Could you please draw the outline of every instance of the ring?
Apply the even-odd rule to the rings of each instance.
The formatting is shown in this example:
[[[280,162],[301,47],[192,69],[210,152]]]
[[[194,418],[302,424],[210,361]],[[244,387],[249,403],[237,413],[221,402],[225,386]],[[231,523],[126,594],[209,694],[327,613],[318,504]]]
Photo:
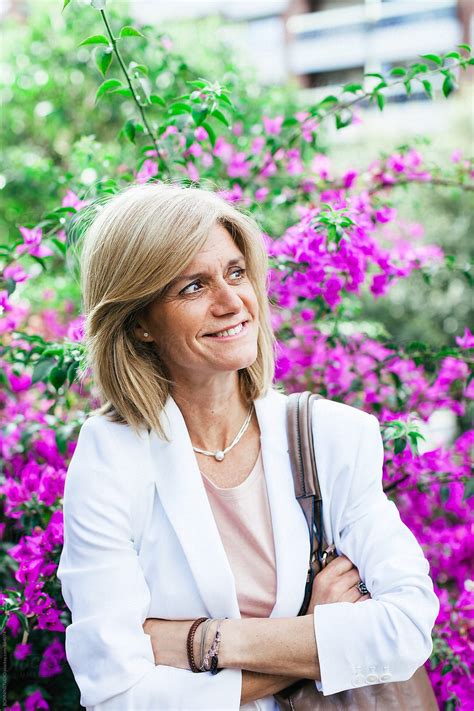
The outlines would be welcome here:
[[[359,591],[362,595],[368,594],[369,591],[368,590],[364,582],[361,579],[357,585],[357,587]]]

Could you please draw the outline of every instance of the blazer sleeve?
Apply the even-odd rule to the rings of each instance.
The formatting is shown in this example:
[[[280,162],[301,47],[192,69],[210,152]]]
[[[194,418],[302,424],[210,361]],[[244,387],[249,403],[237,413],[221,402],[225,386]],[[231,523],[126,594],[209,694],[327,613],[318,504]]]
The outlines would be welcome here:
[[[315,685],[325,696],[351,688],[377,683],[408,680],[429,657],[433,648],[431,634],[440,607],[429,573],[429,565],[414,535],[402,521],[395,503],[388,499],[382,488],[383,443],[377,418],[360,410],[338,403],[331,403],[337,406],[336,419],[323,417],[319,433],[333,438],[333,445],[320,460],[326,471],[323,492],[323,506],[328,505],[334,541],[338,552],[346,555],[358,569],[373,599],[357,603],[335,603],[316,606],[314,610],[314,622],[321,676]],[[356,453],[352,466],[341,464],[348,461],[352,442]],[[359,432],[358,444],[353,434]]]
[[[64,496],[64,543],[57,574],[62,586],[62,595],[71,612],[72,622],[66,629],[66,656],[81,693],[80,704],[95,711],[133,711],[189,709],[239,709],[241,694],[241,670],[225,669],[213,676],[208,672],[195,674],[188,670],[155,664],[150,637],[142,629],[150,604],[150,592],[133,544],[132,503],[138,482],[132,478],[137,468],[129,452],[125,457],[123,444],[95,416],[89,419],[82,427],[76,448],[67,473]]]

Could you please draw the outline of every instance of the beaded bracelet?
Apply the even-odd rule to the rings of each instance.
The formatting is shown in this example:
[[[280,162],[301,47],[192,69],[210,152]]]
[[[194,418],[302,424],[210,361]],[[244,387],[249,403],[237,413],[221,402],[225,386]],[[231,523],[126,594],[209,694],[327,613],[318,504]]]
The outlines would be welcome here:
[[[204,658],[203,665],[206,670],[210,671],[214,675],[220,672],[223,669],[218,669],[218,652],[221,640],[221,634],[220,629],[222,621],[229,618],[223,618],[218,620],[215,636],[210,648],[206,654]]]
[[[198,664],[200,671],[207,671],[204,666],[205,643],[207,632],[210,626],[214,620],[213,618],[208,618],[204,623],[201,630],[200,656],[199,665]]]
[[[198,627],[201,623],[206,621],[208,618],[204,617],[200,617],[193,622],[189,630],[186,644],[188,661],[190,668],[194,673],[198,673],[202,671],[195,663],[194,656],[193,646],[195,633]]]

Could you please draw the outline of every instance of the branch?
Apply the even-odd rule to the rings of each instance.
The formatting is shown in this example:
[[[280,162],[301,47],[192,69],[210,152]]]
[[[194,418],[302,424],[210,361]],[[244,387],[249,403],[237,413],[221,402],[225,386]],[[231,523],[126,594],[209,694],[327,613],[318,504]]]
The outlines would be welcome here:
[[[100,10],[104,23],[116,56],[122,70],[126,78],[128,85],[141,116],[143,123],[156,151],[157,157],[161,163],[166,173],[170,175],[169,169],[159,149],[157,141],[149,125],[142,105],[137,96],[130,78],[118,48],[116,40],[113,34],[104,10]]]

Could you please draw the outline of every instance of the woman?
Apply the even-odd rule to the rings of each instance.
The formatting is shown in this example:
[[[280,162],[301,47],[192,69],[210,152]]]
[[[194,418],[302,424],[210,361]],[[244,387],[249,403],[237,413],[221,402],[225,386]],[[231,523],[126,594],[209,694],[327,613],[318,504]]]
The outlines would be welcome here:
[[[312,678],[323,695],[366,684],[409,679],[432,652],[431,632],[439,607],[421,548],[381,489],[383,446],[376,418],[354,407],[324,399],[314,404],[313,423],[326,535],[340,555],[315,578],[308,615],[297,617],[303,599],[309,553],[307,522],[294,494],[286,428],[286,396],[271,385],[274,373],[274,343],[266,288],[268,263],[263,239],[255,223],[210,191],[176,186],[150,184],[128,188],[104,205],[86,233],[82,255],[82,279],[89,364],[104,407],[84,423],[67,475],[64,499],[65,538],[58,573],[73,622],[66,630],[66,655],[81,692],[81,704],[94,710],[277,709],[273,695],[299,678]],[[201,617],[211,621],[201,622],[187,651],[190,626]],[[218,673],[210,672],[215,647]]]

